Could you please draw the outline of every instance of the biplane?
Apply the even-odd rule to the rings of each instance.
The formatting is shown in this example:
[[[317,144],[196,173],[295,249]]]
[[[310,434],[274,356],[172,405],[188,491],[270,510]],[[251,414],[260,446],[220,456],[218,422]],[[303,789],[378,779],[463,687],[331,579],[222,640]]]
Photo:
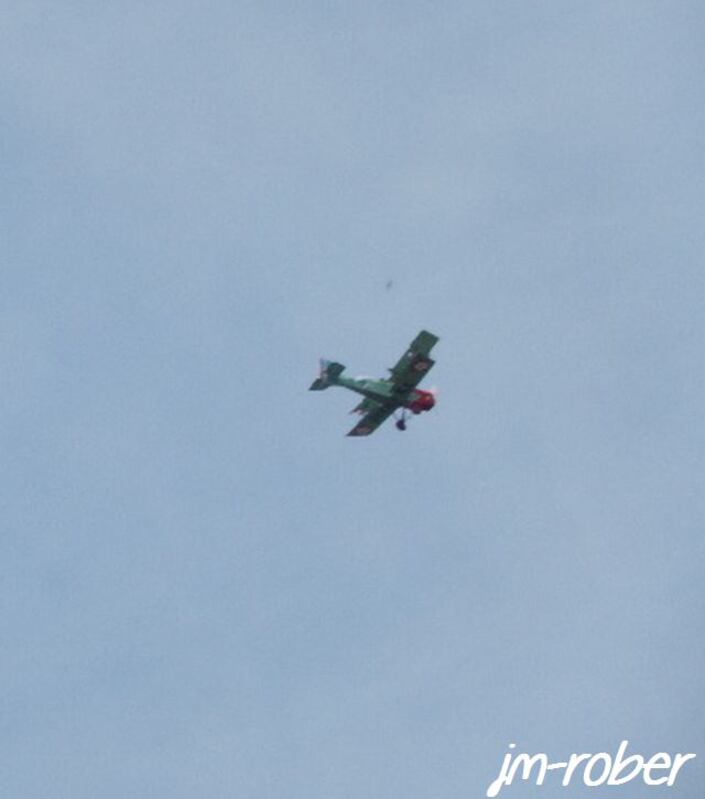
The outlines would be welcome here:
[[[395,426],[402,431],[406,429],[407,411],[415,415],[429,411],[434,407],[436,400],[435,391],[416,388],[435,362],[430,356],[430,352],[439,339],[430,332],[422,330],[393,368],[389,369],[389,377],[377,379],[364,377],[352,378],[343,375],[345,368],[342,364],[321,359],[319,376],[311,385],[309,390],[323,390],[331,386],[341,386],[362,395],[364,399],[350,412],[360,414],[361,418],[347,436],[366,436],[371,434],[390,416],[399,413]]]

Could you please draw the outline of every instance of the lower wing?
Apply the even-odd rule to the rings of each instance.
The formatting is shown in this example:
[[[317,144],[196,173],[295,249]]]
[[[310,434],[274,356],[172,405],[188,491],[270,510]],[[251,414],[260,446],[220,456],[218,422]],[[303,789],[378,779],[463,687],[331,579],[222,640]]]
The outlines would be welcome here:
[[[373,403],[374,407],[369,410],[358,422],[352,430],[346,435],[351,436],[365,436],[369,435],[377,429],[394,411],[394,409],[370,400],[365,400],[365,403]]]

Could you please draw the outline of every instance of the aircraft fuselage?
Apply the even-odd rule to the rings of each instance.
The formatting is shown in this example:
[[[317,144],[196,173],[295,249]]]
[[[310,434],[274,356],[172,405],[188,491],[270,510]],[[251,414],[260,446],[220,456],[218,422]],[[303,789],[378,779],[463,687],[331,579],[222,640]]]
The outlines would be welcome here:
[[[403,407],[409,409],[415,414],[431,410],[435,404],[435,398],[432,392],[419,389],[413,389],[407,392],[400,393],[396,390],[393,382],[385,379],[362,378],[349,378],[342,375],[335,380],[335,384],[342,386],[366,397],[391,407]]]

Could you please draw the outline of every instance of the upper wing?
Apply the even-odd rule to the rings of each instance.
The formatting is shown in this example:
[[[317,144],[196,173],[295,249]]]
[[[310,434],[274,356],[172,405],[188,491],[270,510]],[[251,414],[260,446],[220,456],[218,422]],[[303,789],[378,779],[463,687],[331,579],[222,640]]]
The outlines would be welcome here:
[[[367,412],[347,435],[350,436],[365,436],[370,434],[376,430],[395,410],[370,399],[365,399],[361,404]]]
[[[415,387],[435,363],[430,357],[430,351],[439,339],[430,332],[423,330],[416,337],[407,351],[390,371],[392,380],[396,391],[401,392],[408,391]]]

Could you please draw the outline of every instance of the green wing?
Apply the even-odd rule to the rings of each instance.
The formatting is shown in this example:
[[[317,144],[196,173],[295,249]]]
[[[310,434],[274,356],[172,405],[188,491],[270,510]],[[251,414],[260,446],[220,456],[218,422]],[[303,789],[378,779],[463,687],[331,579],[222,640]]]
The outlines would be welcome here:
[[[357,406],[350,411],[350,413],[357,413],[363,415],[372,410],[380,406],[379,402],[371,398],[365,397]]]
[[[374,432],[394,411],[394,407],[391,408],[366,397],[355,410],[367,411],[354,427],[347,435],[350,436],[366,436]]]
[[[392,381],[397,392],[407,392],[416,386],[435,363],[430,357],[430,351],[439,339],[430,332],[424,330],[419,333],[405,353],[390,371]]]

